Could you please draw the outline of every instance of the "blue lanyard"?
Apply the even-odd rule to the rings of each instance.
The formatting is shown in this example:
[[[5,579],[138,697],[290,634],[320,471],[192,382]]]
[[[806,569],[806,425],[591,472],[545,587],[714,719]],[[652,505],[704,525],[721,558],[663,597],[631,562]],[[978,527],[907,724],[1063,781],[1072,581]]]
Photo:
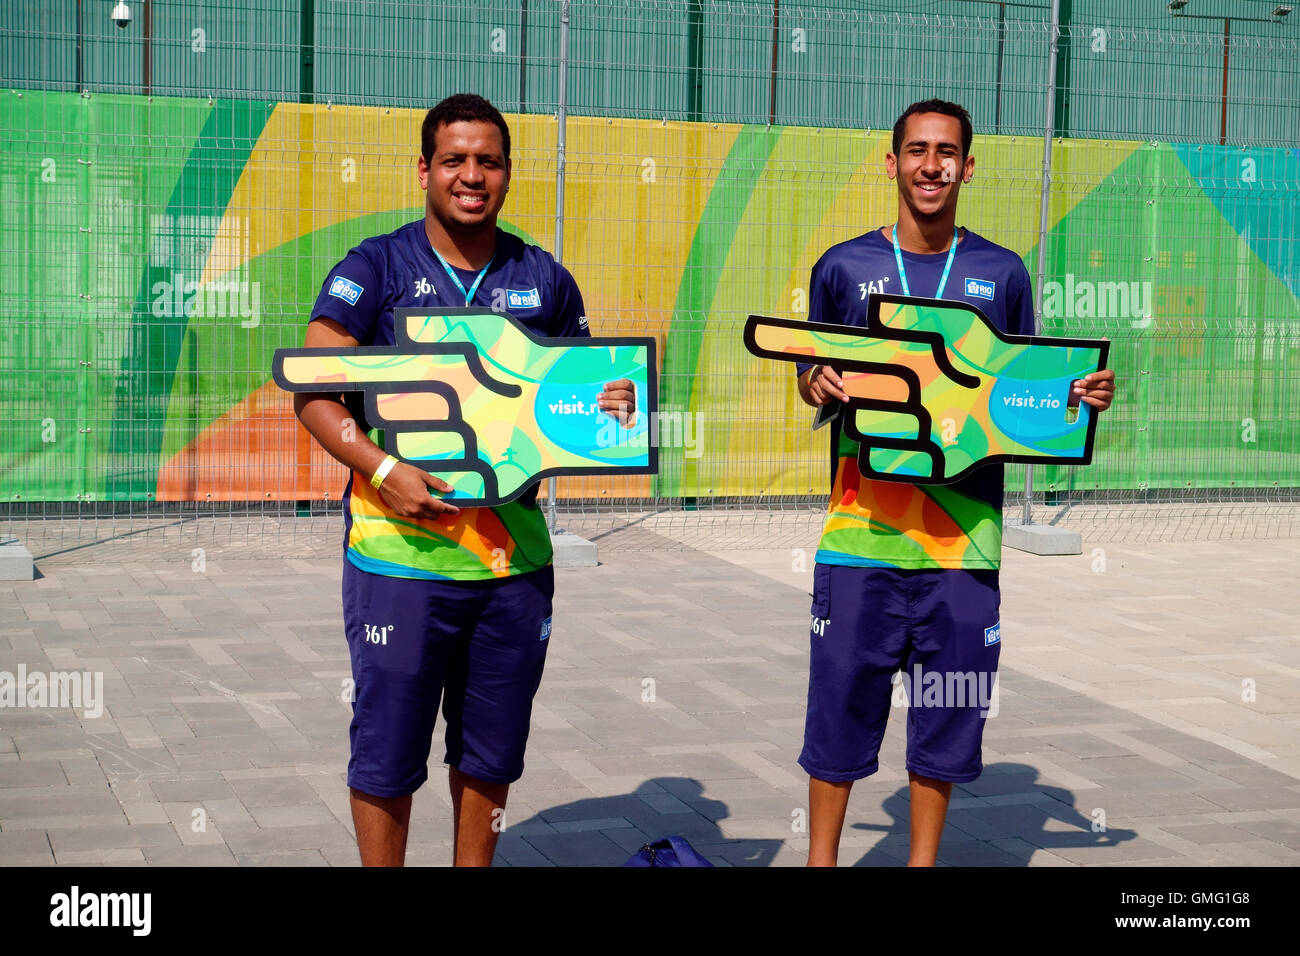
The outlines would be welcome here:
[[[470,306],[478,288],[494,260],[494,255],[478,274],[467,292],[458,275],[438,251],[429,246],[457,288],[465,298],[465,306]]]
[[[952,241],[940,282],[933,298],[941,298],[954,260],[959,238],[958,230],[955,225]],[[897,238],[897,227],[895,223],[892,234],[893,248],[904,295],[911,295],[900,248]]]

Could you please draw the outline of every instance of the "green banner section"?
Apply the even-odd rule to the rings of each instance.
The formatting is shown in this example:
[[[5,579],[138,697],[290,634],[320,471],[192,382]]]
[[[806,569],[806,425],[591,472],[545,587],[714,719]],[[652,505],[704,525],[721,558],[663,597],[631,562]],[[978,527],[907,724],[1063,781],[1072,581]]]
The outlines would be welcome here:
[[[218,307],[229,318],[240,317],[240,327],[255,326],[256,290],[246,276],[203,282],[220,231],[226,223],[225,243],[236,248],[224,252],[225,258],[236,258],[242,232],[237,221],[227,224],[226,207],[270,112],[266,104],[219,100],[208,109],[160,213],[149,218],[143,267],[127,334],[128,353],[122,357],[120,387],[115,388],[111,439],[99,494],[111,500],[139,500],[152,494],[165,437],[182,420],[187,428],[203,424],[192,414],[184,417],[173,398],[181,365],[207,364],[207,374],[219,374],[232,367],[241,369],[240,336],[233,336],[200,360],[188,327],[195,316]],[[144,148],[137,144],[136,155],[152,161],[152,139],[145,138]]]
[[[734,249],[742,218],[781,132],[771,128],[742,126],[719,174],[695,229],[673,308],[664,367],[663,409],[679,415],[689,415],[707,401],[712,408],[714,396],[705,396],[707,369],[700,364],[709,342],[716,339],[717,298],[725,293],[724,280],[735,274],[727,269],[729,256]],[[684,445],[679,454],[668,453],[661,458],[655,494],[669,496],[699,493],[698,458],[688,457]],[[710,414],[711,421],[722,421],[726,415]]]
[[[225,205],[210,184],[224,172],[238,175],[248,148],[222,162],[200,151],[213,116],[221,112],[248,113],[251,105],[117,96],[79,96],[31,91],[0,96],[0,123],[7,135],[0,157],[0,217],[5,223],[0,305],[0,372],[8,383],[4,404],[12,430],[0,453],[0,496],[7,500],[75,500],[144,498],[152,489],[156,473],[156,436],[161,434],[179,324],[151,313],[147,296],[150,279],[193,264],[199,270]],[[224,137],[249,143],[248,131],[226,129]]]
[[[1043,331],[1047,334],[1111,337],[1110,363],[1121,383],[1116,403],[1099,425],[1096,459],[1089,468],[1044,468],[1045,487],[1058,489],[1143,488],[1294,487],[1300,483],[1300,448],[1294,423],[1300,400],[1294,363],[1300,356],[1300,215],[1300,162],[1293,151],[1147,145],[1136,151],[1060,220],[1048,236],[1047,275],[1043,292]],[[1036,265],[1036,248],[1025,257],[1031,269]]]

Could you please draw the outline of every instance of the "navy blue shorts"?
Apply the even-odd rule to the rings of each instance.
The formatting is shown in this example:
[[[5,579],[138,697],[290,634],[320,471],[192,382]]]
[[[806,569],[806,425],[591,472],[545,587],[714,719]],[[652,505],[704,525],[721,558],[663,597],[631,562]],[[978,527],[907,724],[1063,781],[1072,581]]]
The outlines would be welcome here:
[[[998,571],[994,570],[906,570],[816,564],[811,629],[810,675],[804,746],[798,763],[811,777],[835,783],[863,778],[878,770],[878,755],[891,707],[907,707],[906,769],[922,776],[953,782],[973,781],[982,772],[981,741],[985,718],[997,715],[996,673],[1000,648]]]
[[[533,698],[540,683],[550,635],[554,581],[551,566],[517,576],[483,581],[438,581],[380,576],[358,569],[345,559],[343,579],[344,621],[355,683],[348,786],[379,797],[406,796],[420,787],[428,777],[427,765],[440,698],[446,725],[446,763],[475,778],[494,783],[510,783],[521,777]]]

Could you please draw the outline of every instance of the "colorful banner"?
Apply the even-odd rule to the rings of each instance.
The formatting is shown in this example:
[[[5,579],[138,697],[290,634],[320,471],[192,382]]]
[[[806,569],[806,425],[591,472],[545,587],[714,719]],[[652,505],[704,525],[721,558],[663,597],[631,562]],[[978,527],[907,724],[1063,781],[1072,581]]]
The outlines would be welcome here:
[[[12,429],[0,450],[0,500],[316,500],[338,495],[347,476],[299,426],[269,371],[275,350],[302,346],[309,309],[327,272],[360,238],[389,231],[424,214],[414,169],[422,112],[413,110],[9,91],[0,95],[0,171],[5,253],[0,260],[0,371],[9,383],[2,401]],[[591,498],[762,498],[826,493],[825,433],[811,434],[791,377],[746,352],[740,334],[750,313],[806,318],[808,271],[825,248],[894,219],[897,189],[882,173],[888,132],[569,117],[563,257],[583,292],[594,335],[654,337],[660,349],[659,475],[561,478],[560,495]],[[1119,387],[1090,465],[1036,472],[1039,489],[1300,487],[1300,439],[1293,424],[1300,402],[1300,155],[1296,150],[1065,140],[1054,145],[1041,333],[1109,340]],[[1041,142],[1023,137],[975,137],[976,179],[962,190],[959,223],[1019,253],[1036,276]],[[550,115],[513,115],[514,175],[502,226],[546,247],[554,245],[556,123]]]

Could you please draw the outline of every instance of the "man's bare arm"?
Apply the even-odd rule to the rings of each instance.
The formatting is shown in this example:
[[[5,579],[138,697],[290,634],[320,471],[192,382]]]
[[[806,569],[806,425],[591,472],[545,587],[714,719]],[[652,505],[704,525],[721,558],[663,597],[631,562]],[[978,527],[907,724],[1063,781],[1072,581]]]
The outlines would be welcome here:
[[[374,474],[387,455],[360,428],[344,404],[341,395],[324,393],[296,393],[294,397],[294,413],[321,446],[343,465],[368,477]],[[405,517],[436,518],[444,514],[458,514],[460,509],[428,493],[430,488],[442,492],[451,492],[449,484],[413,466],[399,461],[382,481],[381,490],[382,497],[396,513]],[[319,318],[309,323],[304,345],[309,348],[330,348],[355,347],[360,344],[338,323],[328,318]]]

